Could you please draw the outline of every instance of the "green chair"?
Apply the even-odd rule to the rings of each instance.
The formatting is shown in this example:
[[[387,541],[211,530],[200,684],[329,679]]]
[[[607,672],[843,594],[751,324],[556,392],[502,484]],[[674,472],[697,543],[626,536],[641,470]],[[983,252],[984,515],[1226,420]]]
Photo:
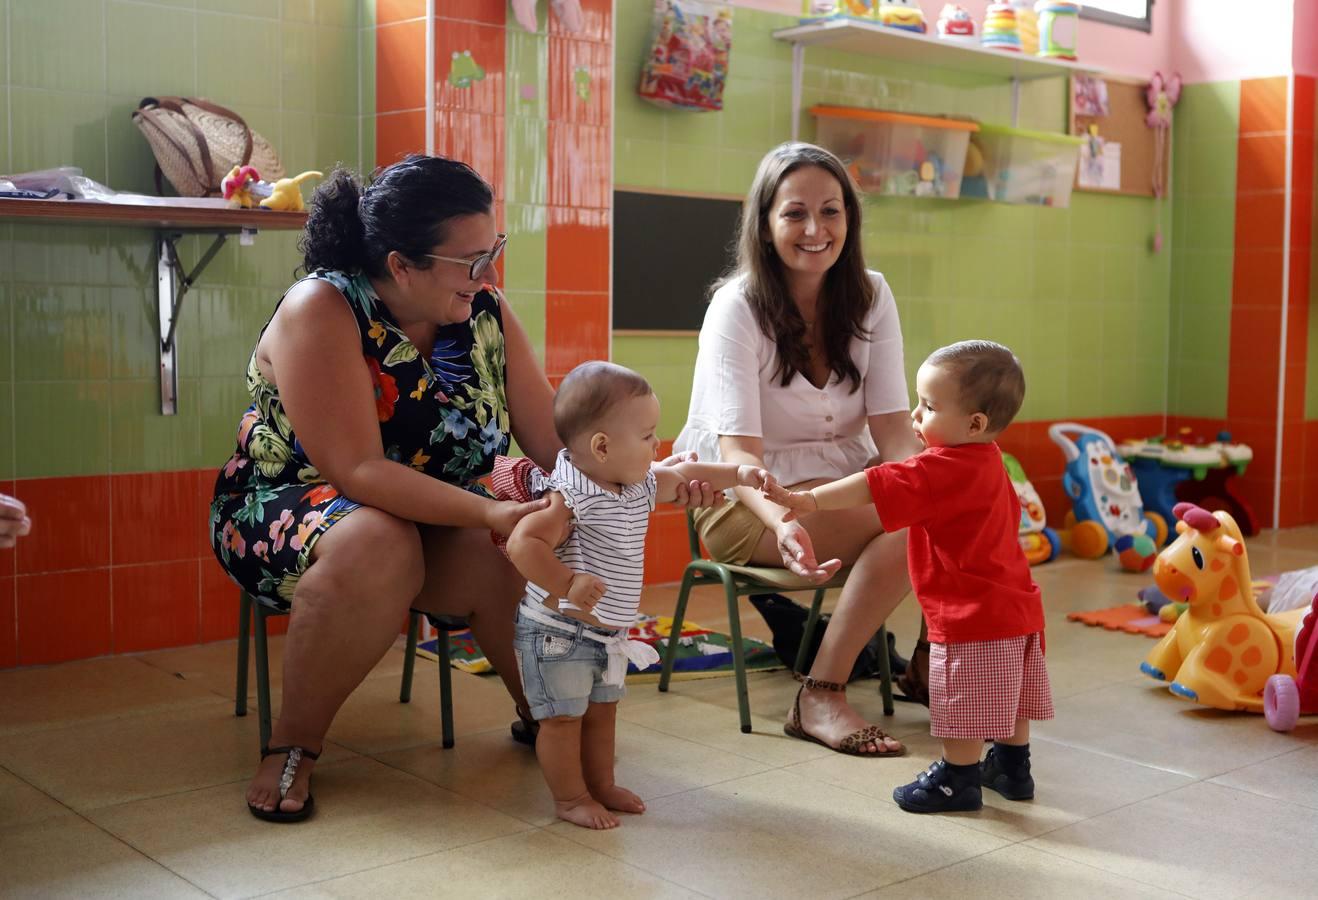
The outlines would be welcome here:
[[[692,516],[688,510],[686,519],[691,559],[685,569],[675,608],[670,636],[666,646],[659,686],[660,692],[667,692],[676,656],[678,641],[691,589],[696,585],[717,584],[723,586],[728,608],[741,731],[750,734],[751,725],[744,657],[740,651],[742,644],[738,597],[747,595],[777,592],[813,591],[813,600],[794,667],[799,672],[817,624],[825,592],[830,589],[843,587],[850,570],[844,567],[827,583],[817,584],[800,577],[783,568],[733,565],[711,561],[703,558]],[[880,689],[885,716],[894,713],[886,630],[882,626],[879,631],[880,644],[884,652],[880,653]]]
[[[268,747],[271,731],[271,709],[266,618],[288,614],[290,610],[286,601],[240,592],[235,716],[246,716],[247,706],[247,673],[250,630],[255,632],[255,665],[260,723],[260,747]],[[410,610],[408,633],[399,699],[400,703],[410,702],[420,618],[425,614],[438,631],[437,650],[439,661],[440,700],[442,729],[442,746],[446,749],[454,747],[449,632],[466,628],[467,624],[459,620],[431,616],[416,610]]]

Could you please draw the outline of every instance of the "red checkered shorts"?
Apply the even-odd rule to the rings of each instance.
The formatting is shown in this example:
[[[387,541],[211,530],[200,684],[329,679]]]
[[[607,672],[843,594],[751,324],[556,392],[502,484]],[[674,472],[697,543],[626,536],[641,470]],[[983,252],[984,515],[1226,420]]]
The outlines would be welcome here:
[[[944,644],[932,643],[930,651],[929,680],[931,735],[937,738],[978,740],[1007,738],[1014,734],[1016,719],[1045,720],[1055,716],[1039,632],[1029,635],[998,640]]]

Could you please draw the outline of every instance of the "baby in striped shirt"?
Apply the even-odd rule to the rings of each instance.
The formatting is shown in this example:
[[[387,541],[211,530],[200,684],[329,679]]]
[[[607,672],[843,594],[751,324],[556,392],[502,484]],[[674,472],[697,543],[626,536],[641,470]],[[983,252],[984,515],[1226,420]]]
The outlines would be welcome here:
[[[556,431],[565,445],[550,476],[533,475],[533,491],[549,495],[550,505],[521,519],[506,545],[510,558],[529,583],[517,613],[514,644],[530,713],[540,724],[535,748],[560,818],[588,828],[607,829],[620,824],[612,810],[640,814],[646,807],[639,797],[614,783],[615,716],[629,659],[643,669],[659,660],[651,646],[627,639],[627,630],[636,620],[642,583],[646,529],[655,503],[675,501],[680,485],[699,480],[720,491],[742,485],[763,489],[772,484],[769,474],[758,467],[690,461],[654,466],[660,403],[646,380],[635,372],[607,362],[587,362],[570,371],[556,393],[553,412]]]

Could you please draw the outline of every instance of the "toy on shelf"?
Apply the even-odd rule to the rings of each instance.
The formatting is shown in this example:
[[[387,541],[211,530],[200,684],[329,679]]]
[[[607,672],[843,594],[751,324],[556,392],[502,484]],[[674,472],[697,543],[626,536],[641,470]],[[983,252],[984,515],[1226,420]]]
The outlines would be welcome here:
[[[1250,506],[1236,490],[1232,477],[1243,474],[1253,457],[1250,446],[1232,442],[1230,432],[1220,431],[1213,442],[1193,441],[1191,428],[1182,427],[1175,439],[1168,440],[1161,436],[1140,440],[1125,440],[1117,449],[1132,464],[1146,507],[1168,519],[1177,502],[1190,502],[1211,510],[1222,509],[1231,513],[1246,536],[1257,534],[1257,520]]]
[[[230,206],[237,208],[252,208],[269,194],[258,187],[263,184],[256,168],[249,165],[237,165],[221,181],[221,191],[223,199],[229,202]]]
[[[279,211],[303,211],[305,207],[298,185],[305,179],[323,177],[320,171],[307,171],[290,178],[282,178],[272,183],[261,180],[258,172],[253,166],[235,166],[221,181],[222,196],[232,206],[239,208],[251,208],[256,206]]]
[[[1019,530],[1019,542],[1030,565],[1042,564],[1056,557],[1060,549],[1061,543],[1057,533],[1046,525],[1046,515],[1042,501],[1017,459],[1010,454],[1004,453],[1003,460],[1021,506],[1021,516]]]
[[[1039,48],[1039,40],[1038,17],[1034,7],[1034,0],[1012,0],[1012,4],[1015,9],[1018,34],[1022,53],[1029,55],[1036,55]]]
[[[1002,51],[1021,52],[1021,44],[1015,7],[1009,2],[989,3],[986,10],[981,40],[984,47]]]
[[[1166,683],[1174,695],[1215,709],[1265,712],[1264,692],[1267,681],[1276,674],[1295,678],[1296,635],[1303,611],[1296,610],[1276,615],[1263,614],[1255,601],[1245,543],[1236,521],[1226,512],[1211,513],[1187,502],[1175,506],[1177,539],[1158,556],[1153,575],[1161,592],[1174,601],[1188,604],[1186,610],[1140,665],[1141,672]]]
[[[1293,655],[1296,670],[1294,676],[1282,673],[1270,676],[1264,686],[1264,713],[1269,726],[1275,730],[1285,732],[1293,730],[1300,715],[1318,714],[1318,595],[1315,595],[1312,605],[1304,617],[1296,634]]]
[[[1049,428],[1049,436],[1062,450],[1067,461],[1062,484],[1073,505],[1067,517],[1067,529],[1060,534],[1062,541],[1074,554],[1083,558],[1099,558],[1112,548],[1117,550],[1121,564],[1136,571],[1146,569],[1153,550],[1163,542],[1167,527],[1166,521],[1160,514],[1144,512],[1138,484],[1130,467],[1118,453],[1110,437],[1097,429],[1075,423],[1056,423]],[[1140,537],[1153,543],[1148,546]]]
[[[977,41],[974,22],[969,12],[957,4],[947,3],[942,9],[936,24],[937,36],[944,41],[976,45]]]
[[[1036,54],[1041,57],[1073,61],[1077,60],[1077,41],[1080,4],[1063,0],[1039,0],[1034,7],[1038,17],[1039,48]]]
[[[802,22],[814,22],[834,18],[852,18],[872,21],[876,16],[875,5],[876,0],[803,0]]]
[[[924,34],[926,29],[923,12],[916,0],[880,0],[878,7],[878,20],[883,26]]]

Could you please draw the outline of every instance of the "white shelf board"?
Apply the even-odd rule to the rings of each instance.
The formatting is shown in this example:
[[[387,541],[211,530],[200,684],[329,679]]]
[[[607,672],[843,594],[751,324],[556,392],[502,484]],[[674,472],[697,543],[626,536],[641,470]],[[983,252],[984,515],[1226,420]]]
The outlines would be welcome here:
[[[937,37],[891,28],[878,23],[847,19],[832,19],[775,31],[773,35],[776,39],[809,47],[822,47],[957,73],[1024,81],[1063,76],[1071,73],[1102,74],[1099,70],[1079,62],[1048,59],[941,40]]]

